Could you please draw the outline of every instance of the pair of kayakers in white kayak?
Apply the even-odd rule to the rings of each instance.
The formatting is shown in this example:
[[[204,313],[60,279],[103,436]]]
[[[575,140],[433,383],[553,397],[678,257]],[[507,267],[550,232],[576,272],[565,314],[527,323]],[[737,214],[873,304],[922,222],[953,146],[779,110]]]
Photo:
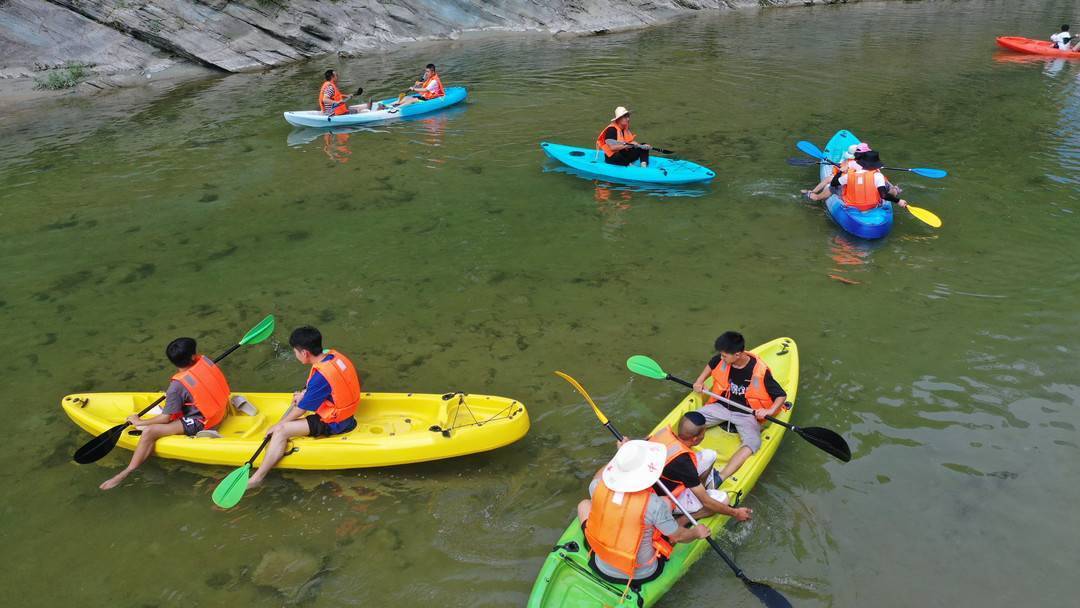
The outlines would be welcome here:
[[[662,429],[644,440],[623,440],[615,457],[596,475],[589,487],[590,498],[578,503],[578,516],[592,552],[590,563],[601,576],[611,581],[644,583],[658,576],[674,544],[710,536],[709,528],[701,525],[685,529],[682,509],[698,518],[720,513],[744,522],[752,517],[752,509],[729,507],[728,495],[719,488],[761,445],[761,422],[786,406],[786,394],[762,359],[746,352],[743,335],[729,330],[715,340],[716,353],[694,383],[694,390],[701,392],[708,377],[713,379],[711,391],[754,411],[749,415],[712,397],[702,409],[687,412],[674,427]],[[714,450],[695,448],[703,441],[707,428],[720,425],[739,435],[740,444],[720,472],[713,469],[718,457]],[[680,504],[681,509],[653,486],[662,482]]]
[[[305,326],[292,331],[289,342],[297,361],[311,366],[305,388],[294,394],[292,405],[280,421],[266,431],[270,438],[262,464],[249,480],[248,488],[258,486],[283,456],[289,439],[302,436],[325,437],[349,432],[357,426],[354,414],[360,401],[361,389],[359,377],[351,361],[337,350],[323,350],[321,333],[313,327]],[[147,418],[131,415],[127,419],[141,434],[132,458],[126,469],[99,485],[103,491],[116,487],[151,455],[158,439],[173,435],[185,435],[191,437],[220,437],[214,430],[229,413],[230,405],[249,415],[257,414],[245,399],[234,397],[230,401],[230,388],[224,374],[209,356],[198,354],[196,340],[182,336],[170,342],[166,349],[166,356],[177,368],[166,390],[164,408]]]
[[[878,153],[865,143],[850,145],[838,166],[834,166],[832,174],[821,181],[812,190],[801,190],[802,194],[811,201],[823,201],[836,193],[846,205],[864,212],[881,205],[883,201],[890,201],[904,208],[908,203],[899,197],[902,189],[889,182],[881,170],[883,164]]]
[[[372,100],[351,107],[347,103],[350,98],[362,96],[363,88],[359,88],[355,95],[345,95],[341,93],[338,82],[338,76],[335,70],[329,68],[324,74],[324,81],[320,89],[318,100],[320,111],[328,116],[348,114],[355,114],[379,110],[387,110],[394,112],[402,106],[444,96],[445,90],[434,64],[428,64],[423,73],[422,79],[415,82],[409,89],[411,93],[402,95],[397,101],[389,104],[376,103]]]

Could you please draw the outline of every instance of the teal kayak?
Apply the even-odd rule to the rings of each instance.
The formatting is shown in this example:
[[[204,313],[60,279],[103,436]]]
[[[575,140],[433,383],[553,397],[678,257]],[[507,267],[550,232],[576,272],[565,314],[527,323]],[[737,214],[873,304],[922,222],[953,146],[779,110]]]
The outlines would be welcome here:
[[[390,110],[379,110],[350,114],[328,116],[319,111],[292,111],[283,113],[285,119],[289,124],[299,127],[326,128],[362,125],[406,118],[440,110],[464,101],[467,96],[467,90],[463,87],[450,87],[445,89],[444,96],[411,104]],[[398,100],[394,97],[375,102],[388,106]]]
[[[609,164],[605,162],[603,154],[594,149],[582,148],[541,141],[541,147],[548,156],[582,173],[616,182],[646,184],[679,185],[706,182],[716,177],[713,171],[705,167],[689,161],[665,158],[651,154],[648,166],[644,168],[637,162],[627,166]]]

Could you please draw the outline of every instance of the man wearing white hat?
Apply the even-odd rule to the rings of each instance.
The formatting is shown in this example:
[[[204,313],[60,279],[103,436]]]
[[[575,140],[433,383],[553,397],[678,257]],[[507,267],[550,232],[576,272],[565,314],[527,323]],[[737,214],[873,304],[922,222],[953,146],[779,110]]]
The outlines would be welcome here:
[[[598,479],[594,479],[589,489],[592,500],[583,500],[578,506],[578,512],[591,552],[590,563],[601,575],[610,580],[625,582],[630,580],[642,583],[658,576],[662,569],[659,557],[670,555],[672,544],[709,537],[710,529],[700,524],[692,528],[677,526],[667,502],[655,494],[652,487],[660,478],[668,451],[662,444],[639,440],[624,442],[615,456],[603,469]]]
[[[626,166],[636,161],[640,161],[641,167],[648,167],[650,145],[635,142],[635,135],[629,130],[630,110],[622,106],[615,108],[614,117],[611,121],[597,137],[596,147],[605,153],[605,163]]]

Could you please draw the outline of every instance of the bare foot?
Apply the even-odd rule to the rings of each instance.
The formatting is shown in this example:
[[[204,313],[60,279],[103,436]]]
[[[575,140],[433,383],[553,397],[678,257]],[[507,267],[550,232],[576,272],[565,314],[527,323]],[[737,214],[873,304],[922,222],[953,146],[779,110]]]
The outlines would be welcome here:
[[[801,191],[800,189],[800,193],[804,195],[811,193],[811,190],[802,189]]]
[[[130,472],[125,469],[125,470],[99,485],[100,490],[110,490],[120,485]]]
[[[256,488],[260,486],[263,480],[260,478],[253,478],[255,477],[249,479],[247,486],[248,490]]]

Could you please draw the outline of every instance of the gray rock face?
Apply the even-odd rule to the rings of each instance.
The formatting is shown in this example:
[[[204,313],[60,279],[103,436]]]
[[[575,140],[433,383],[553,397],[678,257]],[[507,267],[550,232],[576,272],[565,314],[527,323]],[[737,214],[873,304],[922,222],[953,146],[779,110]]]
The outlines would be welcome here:
[[[691,10],[711,10],[763,4],[757,0],[497,0],[467,2],[460,0],[142,0],[48,0],[55,6],[43,18],[55,25],[56,34],[74,31],[75,25],[89,19],[130,37],[128,53],[137,47],[144,55],[148,45],[220,70],[232,72],[255,70],[331,53],[355,54],[403,42],[453,37],[464,32],[480,30],[574,32],[640,27]],[[140,62],[138,58],[123,60],[120,45],[111,44],[115,49],[117,66]],[[22,53],[45,46],[44,41],[30,36]],[[0,19],[0,37],[4,37],[9,24]],[[30,0],[16,0],[17,4],[47,6]],[[61,19],[58,6],[73,14]]]
[[[76,90],[126,86],[157,73],[190,73],[194,65],[229,72],[251,71],[334,53],[353,55],[414,41],[454,38],[464,33],[487,30],[585,33],[597,31],[637,28],[689,12],[765,5],[802,4],[802,0],[215,0],[0,0],[0,94],[10,99],[15,88],[29,89],[29,77],[41,69],[74,62],[92,66],[92,78]]]
[[[152,46],[58,6],[38,0],[0,0],[0,78],[30,77],[38,70],[74,62],[94,66],[97,71],[104,74],[133,70],[160,70],[173,63],[172,59]]]

